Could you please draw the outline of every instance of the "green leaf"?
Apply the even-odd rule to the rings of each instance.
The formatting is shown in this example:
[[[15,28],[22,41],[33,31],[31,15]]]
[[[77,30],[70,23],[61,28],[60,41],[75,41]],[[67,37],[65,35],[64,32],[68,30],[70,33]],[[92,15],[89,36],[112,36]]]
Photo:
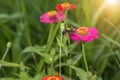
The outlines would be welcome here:
[[[14,78],[3,78],[1,79],[0,77],[0,80],[18,80]]]
[[[104,4],[101,5],[94,14],[93,18],[92,19],[92,25],[95,26],[96,25],[98,20],[100,16],[100,15],[105,8],[106,6],[105,2]]]
[[[112,79],[112,80],[116,80],[120,79],[120,72],[118,72]]]
[[[69,37],[70,36],[66,35],[64,36],[63,37],[63,45],[64,43],[63,48],[64,53],[65,51],[66,56],[68,56],[68,44],[67,44],[69,40],[68,36]]]
[[[11,17],[7,14],[0,14],[0,19],[6,19]]]
[[[77,54],[71,59],[73,60],[72,64],[77,64],[77,63],[82,57],[82,55],[81,54]]]
[[[2,66],[9,67],[23,67],[29,69],[28,67],[20,65],[20,64],[10,62],[4,61],[0,61],[0,65]]]
[[[120,47],[120,43],[112,39],[104,34],[101,34],[102,37],[111,42],[117,46]]]
[[[41,74],[37,74],[34,79],[35,80],[42,80],[42,78],[46,75],[42,73]]]
[[[88,71],[89,72],[84,71],[82,68],[78,68],[73,66],[70,67],[75,70],[76,74],[79,78],[81,80],[96,80],[97,78],[97,76],[92,74],[92,73]]]
[[[11,15],[11,19],[22,18],[23,16],[23,14],[21,13],[14,13]]]
[[[40,48],[34,47],[28,47],[24,49],[23,52],[24,53],[32,52],[31,53],[33,52],[41,56],[42,58],[43,56],[44,61],[47,63],[51,63],[51,59],[50,55],[42,52]]]
[[[20,79],[18,80],[29,80],[29,76],[28,76],[27,72],[21,72],[19,76],[20,76]]]
[[[60,40],[61,39],[57,38],[57,42],[58,46],[62,46],[63,48],[63,45]]]

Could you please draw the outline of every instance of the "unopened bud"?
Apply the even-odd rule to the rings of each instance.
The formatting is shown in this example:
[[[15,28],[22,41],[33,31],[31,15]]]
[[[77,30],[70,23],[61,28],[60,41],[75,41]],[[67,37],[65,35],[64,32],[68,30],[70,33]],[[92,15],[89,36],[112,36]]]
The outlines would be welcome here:
[[[61,28],[60,26],[62,33],[64,31],[65,27],[64,28],[64,23],[61,23]]]
[[[7,48],[10,48],[12,45],[12,43],[10,42],[7,43]]]
[[[50,58],[51,63],[53,60],[53,58]]]

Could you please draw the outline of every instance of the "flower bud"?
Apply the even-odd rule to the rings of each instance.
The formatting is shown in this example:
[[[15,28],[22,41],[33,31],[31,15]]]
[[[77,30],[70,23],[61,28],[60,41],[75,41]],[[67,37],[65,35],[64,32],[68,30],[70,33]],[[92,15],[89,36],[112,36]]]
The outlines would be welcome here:
[[[10,42],[7,43],[7,48],[10,48],[12,45],[12,43]]]
[[[61,32],[63,32],[65,28],[64,25],[64,23],[61,23],[60,29],[61,27]]]

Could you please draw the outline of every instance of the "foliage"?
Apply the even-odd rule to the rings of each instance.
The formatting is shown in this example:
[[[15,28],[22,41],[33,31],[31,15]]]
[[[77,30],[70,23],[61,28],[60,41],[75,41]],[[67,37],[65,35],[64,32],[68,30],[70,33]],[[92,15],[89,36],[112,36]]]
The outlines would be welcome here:
[[[59,27],[61,22],[58,24],[54,24],[53,27],[54,32],[50,33],[51,28],[51,24],[44,24],[39,21],[39,16],[46,12],[50,10],[55,9],[55,5],[61,2],[65,2],[67,0],[55,0],[51,2],[51,0],[0,0],[0,59],[2,60],[2,58],[5,52],[7,42],[12,42],[12,47],[10,48],[4,61],[2,61],[0,61],[0,80],[40,80],[46,75],[51,75],[52,71],[51,72],[52,69],[54,74],[55,73],[59,72],[59,65],[58,61],[59,57],[59,46],[62,45],[62,50],[63,48],[61,59],[62,57],[62,75],[64,78],[66,80],[70,79],[70,75],[72,80],[116,80],[120,79],[120,40],[119,32],[120,30],[120,22],[119,24],[120,16],[120,8],[119,10],[120,5],[116,6],[110,7],[104,4],[104,0],[69,0],[69,2],[73,3],[76,5],[76,9],[72,11],[68,12],[68,16],[67,23],[69,27],[90,26],[95,26],[99,31],[99,39],[90,43],[86,43],[86,56],[89,69],[89,70],[88,74],[85,70],[85,66],[82,57],[81,44],[76,44],[73,42],[71,40],[69,45],[69,40],[67,35],[65,34],[63,37],[63,43],[60,42],[60,31],[59,33],[60,28]],[[86,75],[90,75],[91,79],[86,78]],[[49,35],[52,35],[49,40],[48,35],[49,37]],[[53,70],[51,67],[53,63]],[[71,72],[69,69],[70,67],[72,70]],[[71,74],[68,73],[72,72],[72,76]]]

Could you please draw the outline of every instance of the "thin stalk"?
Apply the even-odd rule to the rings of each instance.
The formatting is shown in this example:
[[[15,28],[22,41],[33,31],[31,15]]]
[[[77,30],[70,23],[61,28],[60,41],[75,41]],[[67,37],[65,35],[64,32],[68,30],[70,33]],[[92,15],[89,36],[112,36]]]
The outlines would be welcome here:
[[[62,39],[63,35],[62,34],[62,29],[60,32],[60,43],[59,56],[59,74],[61,77],[61,67],[62,63],[61,59],[62,47]]]
[[[109,49],[111,52],[119,68],[120,68],[120,64],[113,51],[110,45],[108,45]]]
[[[82,52],[85,65],[86,69],[87,73],[88,72],[88,68],[87,61],[85,55],[85,44],[86,43],[82,42]]]
[[[38,66],[38,63],[34,52],[32,52],[32,57],[34,61],[36,66]]]
[[[102,37],[111,42],[119,47],[120,47],[120,43],[112,39],[104,34],[101,34]]]
[[[64,21],[65,26],[69,26],[67,24],[67,18],[68,14],[67,16],[68,10],[66,10],[64,14],[65,14],[66,18]]]
[[[85,16],[86,19],[87,25],[91,25],[90,20],[91,22],[90,17],[90,8],[88,0],[82,0],[83,4],[83,9]]]
[[[106,3],[103,4],[99,7],[95,13],[96,14],[92,14],[94,15],[92,21],[92,26],[95,26],[100,16],[100,15],[106,7]]]
[[[69,74],[70,80],[71,80],[72,76],[72,69],[70,65],[69,70]],[[70,55],[70,62],[71,60],[71,53]]]
[[[1,61],[4,61],[5,58],[10,48],[11,47],[7,47],[5,51]],[[2,66],[0,64],[0,70]]]
[[[119,28],[118,30],[115,25],[111,22],[105,18],[103,18],[104,20],[105,21],[109,24],[120,34]]]
[[[5,52],[2,58],[2,60],[3,62],[10,48],[6,48]]]
[[[51,69],[51,77],[53,75],[54,71],[54,60],[53,59],[55,58],[52,58]]]
[[[45,53],[48,53],[53,42],[57,32],[59,28],[59,24],[62,22],[59,22],[55,27],[52,23],[51,25],[49,34],[46,47],[45,49]],[[51,74],[52,76],[53,72],[52,70],[55,68],[53,66],[54,62],[52,62],[50,66],[51,66]],[[43,61],[42,60],[42,65],[44,65]],[[41,69],[39,70],[42,70],[42,66]],[[38,64],[41,65],[41,63]]]
[[[25,24],[26,28],[25,26],[26,30],[25,31],[26,33],[25,34],[29,45],[31,46],[32,45],[31,41],[30,32],[29,23],[27,19],[28,18],[24,18],[24,20],[23,20]],[[25,5],[24,0],[21,0],[21,7],[22,13],[26,14],[27,12],[26,13],[26,9]],[[38,65],[38,63],[35,55],[32,51],[32,57],[36,65],[37,67]]]
[[[30,32],[29,24],[27,18],[25,17],[23,21],[24,21],[26,28],[25,26],[26,30],[26,33],[25,34],[29,45],[31,45],[31,41]],[[22,13],[26,14],[26,9],[25,5],[24,0],[21,0],[21,7]]]
[[[52,44],[57,32],[59,28],[60,22],[55,26],[55,28],[52,33],[52,36],[51,36],[49,41],[46,46],[45,53],[48,53]]]
[[[52,35],[54,25],[51,24],[50,26],[50,30],[48,38],[48,43]]]
[[[42,58],[39,62],[39,63],[36,70],[38,71],[36,71],[37,73],[42,72],[44,64],[44,60]]]
[[[70,80],[71,80],[72,76],[72,69],[70,65],[69,68],[69,74]],[[70,37],[68,40],[68,45],[70,45]],[[70,55],[69,60],[70,58],[70,62],[72,59],[71,58],[71,54],[68,55]]]

